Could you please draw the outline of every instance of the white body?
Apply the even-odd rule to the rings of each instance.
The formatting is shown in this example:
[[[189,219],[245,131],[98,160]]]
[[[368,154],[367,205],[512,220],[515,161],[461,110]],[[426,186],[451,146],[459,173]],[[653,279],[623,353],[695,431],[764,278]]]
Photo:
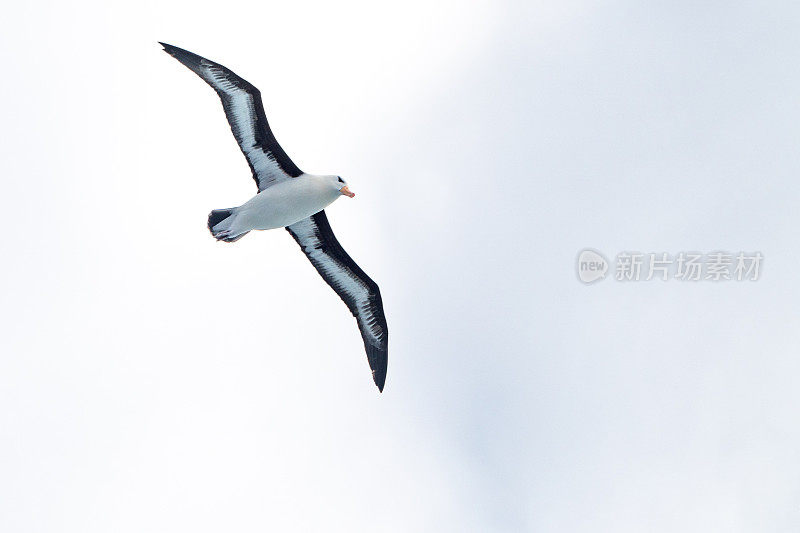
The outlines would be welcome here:
[[[324,209],[343,194],[331,185],[331,176],[318,176],[305,173],[299,176],[277,183],[260,192],[244,204],[233,209],[233,214],[215,226],[213,231],[223,231],[231,235],[238,235],[253,230],[265,230],[285,227],[304,219]]]

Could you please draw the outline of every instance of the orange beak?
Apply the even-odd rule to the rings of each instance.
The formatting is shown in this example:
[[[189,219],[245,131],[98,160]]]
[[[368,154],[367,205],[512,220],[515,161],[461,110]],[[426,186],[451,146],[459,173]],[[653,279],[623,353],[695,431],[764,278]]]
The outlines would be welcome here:
[[[350,198],[352,198],[356,195],[355,194],[351,192],[347,186],[345,186],[340,189],[341,194],[342,194]]]

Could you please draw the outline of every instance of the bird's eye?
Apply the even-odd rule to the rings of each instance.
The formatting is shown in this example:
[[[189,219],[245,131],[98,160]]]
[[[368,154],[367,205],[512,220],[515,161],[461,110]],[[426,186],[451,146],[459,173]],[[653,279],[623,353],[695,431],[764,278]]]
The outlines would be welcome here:
[[[338,177],[338,182],[343,183],[344,183],[344,182],[341,177]]]

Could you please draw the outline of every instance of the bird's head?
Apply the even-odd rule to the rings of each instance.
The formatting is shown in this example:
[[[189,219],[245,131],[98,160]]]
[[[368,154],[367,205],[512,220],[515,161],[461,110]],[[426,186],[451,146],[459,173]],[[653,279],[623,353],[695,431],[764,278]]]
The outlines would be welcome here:
[[[349,190],[346,182],[339,176],[325,176],[330,182],[341,194],[351,198],[352,198],[356,195]]]

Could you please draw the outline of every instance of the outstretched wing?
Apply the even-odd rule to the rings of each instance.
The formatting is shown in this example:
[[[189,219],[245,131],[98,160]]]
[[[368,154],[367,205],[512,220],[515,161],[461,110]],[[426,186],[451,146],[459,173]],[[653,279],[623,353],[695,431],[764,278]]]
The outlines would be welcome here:
[[[382,393],[386,377],[388,358],[388,331],[379,289],[376,283],[366,275],[344,250],[334,235],[323,210],[286,228],[297,242],[312,264],[327,283],[345,303],[356,319],[360,330],[375,383]]]
[[[299,176],[302,172],[287,155],[278,143],[270,129],[264,110],[259,90],[251,84],[223,66],[180,48],[160,42],[164,50],[194,72],[211,86],[219,96],[232,132],[248,162],[260,191],[279,181]]]

